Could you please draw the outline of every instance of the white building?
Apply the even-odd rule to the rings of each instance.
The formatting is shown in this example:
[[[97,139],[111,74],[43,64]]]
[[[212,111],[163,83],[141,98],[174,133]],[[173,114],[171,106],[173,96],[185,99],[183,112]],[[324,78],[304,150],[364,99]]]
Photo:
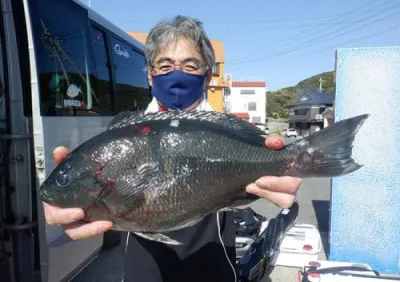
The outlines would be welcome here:
[[[239,117],[247,120],[252,123],[265,124],[266,122],[266,85],[265,81],[232,81],[231,87],[225,92],[224,99],[224,105],[225,111],[229,113],[234,114]]]

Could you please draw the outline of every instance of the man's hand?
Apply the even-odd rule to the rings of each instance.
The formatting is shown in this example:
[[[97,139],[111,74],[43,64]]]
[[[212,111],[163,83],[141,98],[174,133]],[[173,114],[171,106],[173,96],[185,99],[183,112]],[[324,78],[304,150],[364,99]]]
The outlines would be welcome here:
[[[265,176],[252,183],[245,188],[248,193],[256,195],[270,201],[276,205],[282,208],[288,208],[294,203],[296,196],[297,191],[302,183],[302,179],[298,178],[285,176],[281,177],[271,176]],[[276,135],[271,135],[266,138],[266,144],[267,148],[274,150],[278,150],[282,149],[285,145],[284,139],[280,136]]]
[[[57,207],[44,203],[44,211],[46,222],[51,225],[61,225],[65,232],[70,238],[74,240],[87,238],[100,235],[105,232],[112,228],[112,222],[108,221],[96,221],[88,224],[77,222],[84,218],[84,211],[79,208],[72,208],[64,209]],[[58,164],[69,154],[69,150],[64,147],[57,147],[53,152],[53,156],[56,164]]]

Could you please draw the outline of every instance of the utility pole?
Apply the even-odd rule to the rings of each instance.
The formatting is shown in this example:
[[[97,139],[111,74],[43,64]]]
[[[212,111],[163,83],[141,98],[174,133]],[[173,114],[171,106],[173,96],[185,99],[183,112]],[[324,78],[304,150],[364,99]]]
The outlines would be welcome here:
[[[321,76],[319,79],[320,84],[319,85],[319,93],[323,92],[322,91],[322,86],[323,80]]]

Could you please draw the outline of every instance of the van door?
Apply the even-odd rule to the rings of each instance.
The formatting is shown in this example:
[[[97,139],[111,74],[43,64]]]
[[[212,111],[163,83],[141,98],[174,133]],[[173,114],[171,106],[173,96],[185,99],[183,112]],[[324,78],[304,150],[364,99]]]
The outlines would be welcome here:
[[[74,1],[66,0],[17,0],[22,2],[26,25],[25,30],[27,38],[26,53],[29,49],[27,71],[30,75],[29,80],[30,101],[27,106],[31,112],[30,123],[27,127],[32,138],[31,149],[34,180],[32,184],[36,192],[40,185],[55,167],[52,152],[56,146],[65,146],[72,149],[103,129],[101,119],[93,113],[98,105],[96,99],[90,91],[90,45],[91,37],[89,31],[87,10]],[[37,193],[34,193],[38,226],[41,275],[41,281],[68,281],[73,277],[95,257],[101,248],[103,240],[102,236],[85,240],[71,241],[60,226],[47,225],[44,218],[42,203]]]

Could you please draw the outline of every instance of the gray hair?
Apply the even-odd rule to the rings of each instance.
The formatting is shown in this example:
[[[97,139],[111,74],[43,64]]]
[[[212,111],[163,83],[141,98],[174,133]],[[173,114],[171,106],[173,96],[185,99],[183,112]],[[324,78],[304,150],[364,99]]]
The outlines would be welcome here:
[[[184,38],[193,42],[199,49],[201,54],[209,67],[213,66],[215,62],[215,54],[211,43],[204,30],[200,21],[196,19],[179,15],[170,20],[162,21],[152,28],[146,40],[145,49],[145,55],[148,67],[147,70],[151,69],[154,59],[160,51],[168,45],[172,40],[176,40],[180,38]]]

